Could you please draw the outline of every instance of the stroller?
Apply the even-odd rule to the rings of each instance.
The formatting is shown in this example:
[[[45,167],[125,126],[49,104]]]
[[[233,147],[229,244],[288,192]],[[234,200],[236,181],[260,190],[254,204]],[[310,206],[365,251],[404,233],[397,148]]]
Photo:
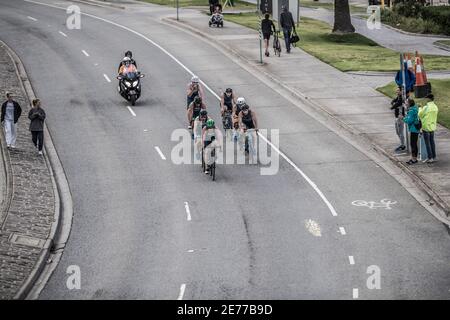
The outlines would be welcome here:
[[[209,27],[215,26],[216,27],[223,27],[223,19],[222,8],[220,4],[216,5],[215,9],[210,18],[209,23]]]

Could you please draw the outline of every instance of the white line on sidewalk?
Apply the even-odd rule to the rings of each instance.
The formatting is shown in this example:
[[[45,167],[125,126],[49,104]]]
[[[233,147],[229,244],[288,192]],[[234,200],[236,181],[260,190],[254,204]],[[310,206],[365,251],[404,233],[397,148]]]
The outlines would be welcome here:
[[[105,74],[103,74],[103,75],[107,82],[111,82],[110,78]]]
[[[350,265],[354,265],[355,263],[354,257],[353,256],[349,256],[349,261]]]
[[[169,52],[161,46],[141,33],[138,32],[132,29],[112,21],[90,14],[82,12],[82,15],[86,16],[111,24],[136,35],[140,37],[153,45],[159,49],[168,56],[193,77],[194,73],[189,69],[174,56]],[[331,212],[333,216],[337,216],[337,212],[328,200],[312,180],[296,166],[294,162],[291,160],[283,153],[263,136],[262,134],[258,133],[259,136],[271,146],[273,150],[283,157],[296,171],[300,173],[303,177],[310,185],[316,192],[324,202]],[[24,0],[25,2],[32,3],[45,6],[52,7],[63,10],[67,10],[65,8],[59,7],[44,3],[36,1],[30,0]],[[200,80],[204,87],[220,101],[220,98],[207,84]]]
[[[346,235],[346,231],[345,231],[344,227],[339,227],[339,230],[342,235]]]
[[[134,117],[136,117],[136,113],[134,112],[130,106],[127,106],[127,108]]]
[[[160,157],[164,160],[166,160],[166,158],[158,146],[155,146],[156,151],[159,153]]]
[[[187,216],[187,221],[191,221],[191,217],[190,210],[188,202],[184,202],[185,206],[185,208]]]
[[[30,16],[27,16],[27,18],[33,21],[37,21],[38,20]]]
[[[87,57],[89,57],[89,54],[84,50],[82,50],[82,53]]]
[[[59,31],[59,35],[60,34],[65,37],[67,37],[67,35],[61,31]]]
[[[180,288],[180,292],[178,297],[177,300],[182,300],[183,298],[186,286],[186,284],[182,284]]]
[[[358,299],[359,297],[359,290],[356,288],[354,288],[353,291],[353,299]]]

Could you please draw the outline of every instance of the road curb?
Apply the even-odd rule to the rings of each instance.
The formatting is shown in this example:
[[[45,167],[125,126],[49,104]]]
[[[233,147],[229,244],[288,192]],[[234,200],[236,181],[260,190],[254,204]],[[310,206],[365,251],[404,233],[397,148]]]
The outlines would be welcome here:
[[[446,51],[450,51],[450,46],[448,46],[441,44],[434,42],[436,43],[433,43],[434,46],[438,48]]]
[[[336,125],[344,130],[353,137],[357,137],[362,140],[370,146],[367,150],[360,147],[356,148],[372,159],[375,159],[368,152],[369,149],[373,150],[378,154],[388,159],[394,166],[398,168],[417,184],[418,189],[427,195],[428,198],[434,201],[438,208],[425,207],[424,199],[419,199],[420,196],[405,187],[406,182],[401,177],[393,176],[390,172],[389,168],[387,168],[381,163],[377,163],[388,173],[410,192],[424,207],[431,214],[438,220],[444,224],[449,228],[450,224],[450,219],[449,217],[450,209],[438,195],[433,191],[431,187],[412,171],[404,166],[400,161],[386,151],[339,119],[332,114],[317,102],[310,99],[303,93],[290,87],[269,73],[259,68],[261,64],[252,62],[235,50],[223,44],[207,34],[198,30],[182,21],[178,21],[174,18],[165,17],[160,20],[165,23],[173,27],[175,26],[183,31],[196,35],[200,37],[225,53],[231,54],[231,58],[238,64],[242,63],[253,71],[255,76],[255,71],[274,82],[287,91],[295,98],[298,99],[327,118],[332,120]],[[353,138],[352,145],[361,143]]]
[[[123,9],[121,10],[127,9],[123,6],[118,5],[108,2],[104,1],[90,0],[70,0],[73,2],[84,3],[84,4],[96,6],[101,7],[110,7],[118,9]]]
[[[2,229],[4,224],[6,221],[8,212],[11,204],[13,192],[13,180],[12,169],[9,157],[9,153],[6,147],[6,141],[4,135],[0,133],[1,147],[0,153],[2,154],[1,159],[3,162],[4,175],[6,180],[5,187],[6,187],[4,204],[0,208],[0,212],[4,212],[5,216],[3,222],[1,222],[0,229]],[[1,41],[0,44],[1,46]]]
[[[52,224],[49,237],[48,237],[36,263],[27,279],[24,282],[14,297],[14,299],[25,299],[33,288],[38,279],[40,278],[47,263],[52,259],[48,259],[56,245],[65,245],[69,236],[73,213],[73,204],[67,179],[53,143],[50,133],[46,124],[44,122],[44,131],[46,138],[44,144],[44,159],[49,170],[52,181],[55,199],[55,204],[54,221]],[[21,84],[21,88],[30,102],[36,97],[23,64],[20,59],[14,51],[2,41],[0,39],[0,44],[5,47],[8,53],[14,62],[15,70]]]

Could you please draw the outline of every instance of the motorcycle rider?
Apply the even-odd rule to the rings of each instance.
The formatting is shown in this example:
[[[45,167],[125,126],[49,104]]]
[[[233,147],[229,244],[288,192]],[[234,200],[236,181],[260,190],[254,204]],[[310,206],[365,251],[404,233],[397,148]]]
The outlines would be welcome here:
[[[187,114],[188,122],[189,124],[188,129],[192,129],[193,121],[195,118],[199,116],[202,109],[205,110],[206,106],[203,102],[201,97],[200,96],[196,96],[192,102],[190,104],[188,108]]]
[[[122,65],[119,69],[119,74],[122,75],[126,75],[129,73],[137,73],[137,69],[135,65],[131,63],[131,59],[129,57],[125,57],[122,61]]]
[[[197,76],[193,76],[190,83],[188,83],[187,88],[187,109],[193,101],[196,96],[198,96],[203,99],[205,98],[203,87],[201,86],[199,78]]]
[[[131,64],[133,64],[137,69],[137,64],[135,60],[132,57],[132,52],[130,51],[126,51],[124,57],[124,58],[126,57],[130,58],[130,60]],[[118,73],[120,73],[120,69],[123,64],[123,58],[119,65],[118,69]]]

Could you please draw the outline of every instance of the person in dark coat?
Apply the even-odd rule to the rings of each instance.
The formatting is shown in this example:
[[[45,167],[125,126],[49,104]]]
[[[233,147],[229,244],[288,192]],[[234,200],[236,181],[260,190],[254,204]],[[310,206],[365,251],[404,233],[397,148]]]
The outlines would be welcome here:
[[[44,154],[42,152],[44,137],[44,121],[46,117],[45,111],[40,107],[41,103],[39,99],[34,99],[32,102],[32,108],[29,112],[28,117],[31,120],[30,125],[30,130],[32,134],[32,139],[33,143],[38,149],[38,154],[40,155]]]
[[[408,69],[406,61],[404,64],[405,76],[405,82],[406,92],[407,94],[413,91],[416,80],[415,74],[412,71]],[[396,75],[395,80],[396,84],[400,87],[403,87],[403,83],[402,72],[403,71],[399,70]]]
[[[274,24],[272,20],[268,19],[271,17],[270,16],[267,12],[264,19],[261,22],[261,30],[263,37],[265,45],[265,54],[268,58],[269,52],[268,50],[270,37],[272,33],[277,31]]]
[[[16,141],[17,135],[17,131],[16,129],[18,120],[21,115],[22,110],[20,106],[17,102],[13,100],[13,96],[11,93],[7,93],[6,96],[7,100],[2,104],[1,111],[1,123],[4,125],[6,143],[8,148],[15,148]]]
[[[285,5],[282,8],[282,12],[280,16],[280,25],[283,30],[283,31],[285,42],[287,53],[290,53],[291,48],[290,47],[290,37],[293,30],[295,33],[295,23],[291,11],[290,13]]]

